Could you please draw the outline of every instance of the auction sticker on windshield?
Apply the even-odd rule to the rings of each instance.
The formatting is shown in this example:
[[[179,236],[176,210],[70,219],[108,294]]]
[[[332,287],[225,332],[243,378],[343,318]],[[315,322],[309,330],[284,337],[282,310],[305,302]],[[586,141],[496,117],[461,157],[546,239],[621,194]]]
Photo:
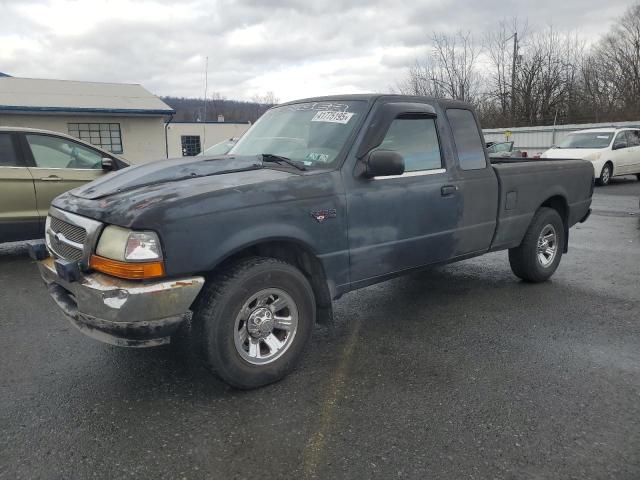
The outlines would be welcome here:
[[[350,112],[324,111],[318,111],[311,121],[316,122],[329,122],[334,123],[347,124],[351,118],[355,114]]]

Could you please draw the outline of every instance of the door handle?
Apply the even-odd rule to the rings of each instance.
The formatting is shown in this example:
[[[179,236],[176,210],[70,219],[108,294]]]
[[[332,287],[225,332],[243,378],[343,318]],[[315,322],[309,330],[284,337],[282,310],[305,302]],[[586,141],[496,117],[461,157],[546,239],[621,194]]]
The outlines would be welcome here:
[[[56,175],[49,175],[51,176],[41,178],[40,180],[45,181],[61,181],[62,179],[62,178]]]
[[[441,196],[445,197],[450,196],[456,193],[458,189],[459,188],[455,185],[446,185],[441,187]]]

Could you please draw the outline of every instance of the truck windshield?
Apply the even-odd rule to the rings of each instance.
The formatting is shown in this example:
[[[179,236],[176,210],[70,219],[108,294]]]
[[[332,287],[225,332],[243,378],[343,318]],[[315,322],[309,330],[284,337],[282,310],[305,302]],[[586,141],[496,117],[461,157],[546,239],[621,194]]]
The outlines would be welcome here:
[[[577,133],[569,134],[559,142],[557,148],[563,148],[567,149],[572,148],[597,149],[606,148],[610,143],[613,136],[613,132],[586,132],[584,133]]]
[[[308,168],[327,168],[333,165],[347,140],[364,113],[366,101],[349,101],[331,102],[313,102],[288,105],[273,108],[265,113],[228,153],[234,155],[275,155],[299,162]]]

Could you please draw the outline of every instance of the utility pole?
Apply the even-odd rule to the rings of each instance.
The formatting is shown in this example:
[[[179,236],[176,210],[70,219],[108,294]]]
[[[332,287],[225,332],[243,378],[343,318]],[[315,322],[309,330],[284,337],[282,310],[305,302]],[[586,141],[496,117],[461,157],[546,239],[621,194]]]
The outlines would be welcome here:
[[[512,63],[511,86],[511,120],[512,126],[515,126],[515,96],[516,74],[516,70],[518,54],[518,35],[516,30],[513,35],[513,56]]]
[[[204,102],[204,108],[203,131],[203,140],[201,146],[201,151],[205,150],[206,140],[206,132],[207,110],[207,100],[208,78],[208,56],[206,56],[205,65],[205,79]]]

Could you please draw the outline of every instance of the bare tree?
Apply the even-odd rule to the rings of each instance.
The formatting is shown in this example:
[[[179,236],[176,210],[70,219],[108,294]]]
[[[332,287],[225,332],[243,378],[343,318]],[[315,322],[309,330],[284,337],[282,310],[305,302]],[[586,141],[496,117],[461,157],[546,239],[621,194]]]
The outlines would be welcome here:
[[[592,100],[597,104],[615,112],[625,118],[637,116],[640,110],[640,2],[628,8],[618,20],[610,32],[599,42],[589,60],[588,67],[585,72],[587,87]]]
[[[528,27],[527,23],[519,21],[517,17],[511,19],[499,21],[496,29],[491,29],[485,33],[483,40],[484,51],[488,65],[488,70],[485,80],[485,94],[488,103],[487,109],[491,103],[490,98],[498,104],[492,106],[491,110],[506,119],[508,115],[515,116],[515,105],[513,101],[515,86],[515,66],[519,60],[518,49],[518,42],[522,43],[525,38]]]
[[[636,1],[615,23],[609,34],[603,37],[594,47],[587,49],[577,34],[559,32],[550,26],[538,31],[529,32],[526,23],[515,19],[499,21],[497,27],[484,35],[481,48],[474,41],[471,33],[460,32],[454,35],[432,34],[429,54],[408,69],[406,76],[396,86],[401,93],[460,99],[476,104],[483,126],[509,126],[640,119],[640,2]],[[518,43],[514,41],[514,32],[518,32]]]
[[[271,90],[262,95],[257,94],[252,96],[251,101],[255,104],[256,112],[256,117],[258,118],[267,110],[273,106],[279,103],[279,98]]]
[[[460,32],[454,35],[434,34],[431,39],[433,45],[432,50],[422,62],[416,61],[415,65],[409,68],[406,78],[398,84],[398,90],[404,94],[423,95],[438,97],[445,97],[472,102],[476,100],[480,89],[481,79],[478,69],[478,58],[482,49],[474,41],[473,37],[470,32]]]

